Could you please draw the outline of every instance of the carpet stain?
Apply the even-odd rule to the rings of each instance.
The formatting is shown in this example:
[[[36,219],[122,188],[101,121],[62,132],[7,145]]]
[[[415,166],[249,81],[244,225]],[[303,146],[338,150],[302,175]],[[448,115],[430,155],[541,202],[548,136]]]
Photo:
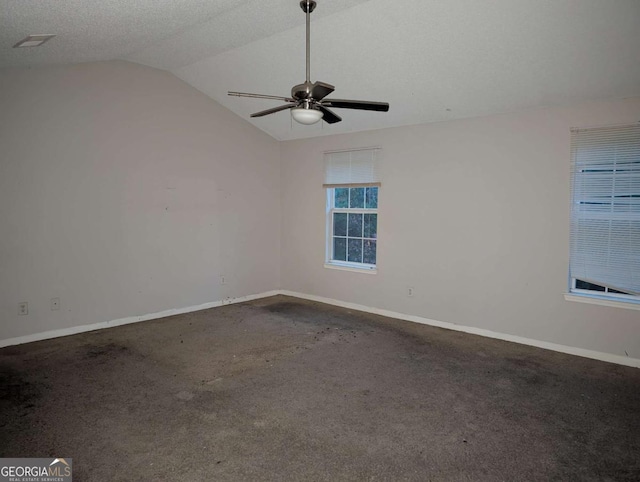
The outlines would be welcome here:
[[[129,352],[129,347],[125,346],[114,343],[110,343],[103,345],[91,345],[86,348],[85,358],[91,359],[100,358],[117,358],[128,352]]]

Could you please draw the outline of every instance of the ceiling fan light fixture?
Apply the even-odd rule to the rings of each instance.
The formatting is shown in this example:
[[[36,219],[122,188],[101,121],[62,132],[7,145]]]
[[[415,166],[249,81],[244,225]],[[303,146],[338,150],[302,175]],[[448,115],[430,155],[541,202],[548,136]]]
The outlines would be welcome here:
[[[291,114],[294,120],[300,124],[309,125],[315,124],[321,120],[324,114],[320,111],[312,108],[304,107],[296,107],[291,110]]]

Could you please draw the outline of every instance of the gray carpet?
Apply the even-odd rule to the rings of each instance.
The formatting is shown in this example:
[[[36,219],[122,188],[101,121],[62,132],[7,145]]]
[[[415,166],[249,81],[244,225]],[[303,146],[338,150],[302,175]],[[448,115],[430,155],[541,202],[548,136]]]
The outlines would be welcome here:
[[[5,457],[72,457],[75,481],[338,480],[528,481],[533,480],[640,480],[640,370],[380,317],[286,297],[273,298],[0,350],[0,456]]]

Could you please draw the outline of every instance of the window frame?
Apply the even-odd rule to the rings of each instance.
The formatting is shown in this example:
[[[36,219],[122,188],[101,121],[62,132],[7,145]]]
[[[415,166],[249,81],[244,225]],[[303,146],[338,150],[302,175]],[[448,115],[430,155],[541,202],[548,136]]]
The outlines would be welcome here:
[[[575,165],[574,149],[578,148],[574,143],[573,133],[583,129],[572,129],[571,150],[571,206],[570,215],[571,229],[573,229],[574,216],[586,216],[590,219],[599,219],[610,222],[637,219],[638,213],[614,212],[614,206],[616,199],[624,196],[617,196],[615,190],[610,197],[610,211],[605,211],[595,208],[591,210],[583,208],[591,204],[599,206],[604,205],[604,201],[596,202],[587,195],[577,199],[575,194],[576,184],[588,182],[587,178],[579,180],[579,176],[589,172],[609,172],[605,170],[586,167],[581,169]],[[570,266],[568,280],[568,290],[565,296],[566,300],[583,302],[634,309],[640,309],[640,294],[620,293],[614,291],[624,291],[609,287],[600,283],[573,276]],[[615,176],[619,170],[616,159],[610,165],[610,171],[613,175],[612,180],[615,186],[616,180]],[[604,289],[603,290],[576,287],[578,282],[588,283]],[[593,130],[633,127],[628,125],[614,126],[590,128],[584,130]],[[570,243],[570,250],[573,250],[573,237]],[[570,258],[574,253],[570,251]],[[619,147],[616,143],[615,148]]]
[[[359,188],[376,187],[378,190],[378,199],[379,201],[380,185],[376,183],[375,185],[363,185],[351,186],[349,185],[326,187],[326,226],[325,249],[325,267],[373,274],[377,273],[378,265],[378,243],[379,239],[377,236],[379,229],[379,205],[375,208],[335,208],[335,190],[341,188]],[[364,235],[361,239],[365,240],[369,239],[376,242],[376,264],[337,260],[333,259],[334,243],[334,227],[333,218],[335,213],[371,214],[376,214],[376,238],[365,238]]]

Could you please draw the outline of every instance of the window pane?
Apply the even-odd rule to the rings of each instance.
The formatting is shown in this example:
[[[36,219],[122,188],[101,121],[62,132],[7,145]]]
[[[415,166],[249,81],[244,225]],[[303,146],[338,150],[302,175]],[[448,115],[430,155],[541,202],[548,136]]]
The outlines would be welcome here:
[[[363,239],[348,239],[348,261],[362,263],[363,257],[363,251],[362,247]]]
[[[369,187],[371,188],[366,188],[366,206],[364,207],[371,209],[376,208],[377,210],[378,204],[378,187]]]
[[[594,284],[580,280],[576,280],[576,288],[579,289],[587,290],[600,291],[604,292],[606,289],[602,286]]]
[[[333,221],[334,225],[333,228],[333,232],[334,236],[347,236],[347,213],[333,213]]]
[[[335,197],[335,206],[333,207],[340,208],[348,208],[349,188],[335,188],[334,199]]]
[[[349,213],[348,216],[348,237],[362,237],[363,231],[363,215],[359,214]]]
[[[346,261],[346,238],[333,237],[334,244],[333,255],[334,260]]]
[[[372,241],[366,240],[364,241],[363,262],[365,263],[372,264],[376,264],[376,247],[377,241]]]
[[[364,214],[364,238],[377,238],[377,214]]]
[[[609,294],[610,293],[621,294],[629,295],[631,293],[628,293],[620,291],[613,289],[608,289]]]
[[[348,207],[355,208],[364,208],[365,188],[350,188],[350,206]]]

